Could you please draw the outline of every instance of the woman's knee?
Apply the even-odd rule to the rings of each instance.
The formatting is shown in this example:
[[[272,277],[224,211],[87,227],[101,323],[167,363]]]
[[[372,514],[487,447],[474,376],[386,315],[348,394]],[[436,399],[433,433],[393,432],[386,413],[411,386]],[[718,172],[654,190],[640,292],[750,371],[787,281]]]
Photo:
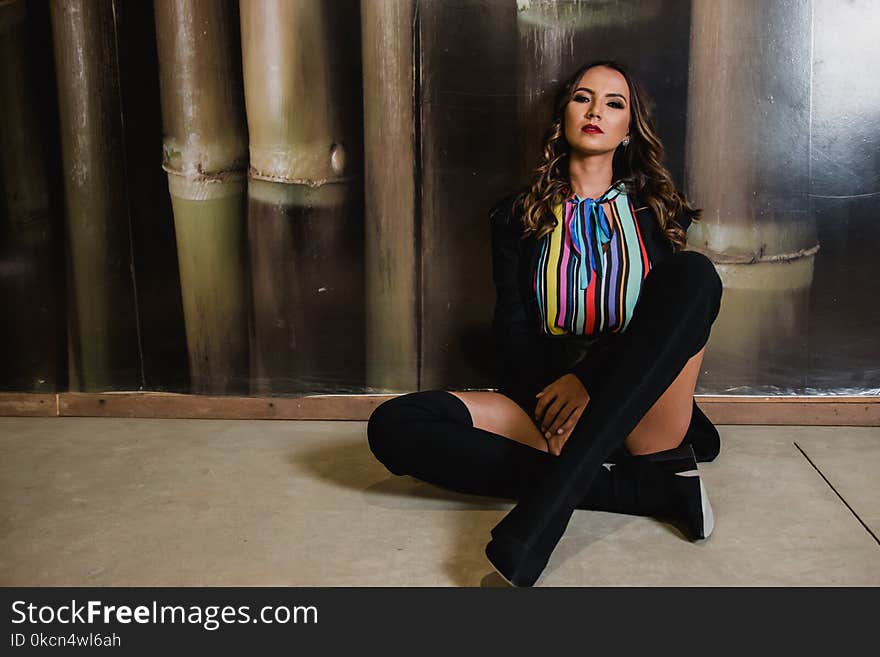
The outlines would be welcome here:
[[[368,445],[375,458],[385,465],[388,470],[397,475],[406,474],[398,464],[399,445],[401,438],[401,430],[405,425],[405,419],[408,414],[406,395],[402,395],[385,401],[373,410],[368,420],[367,429]]]
[[[462,412],[467,413],[467,409],[459,399],[450,393],[438,390],[429,390],[404,394],[387,400],[374,409],[368,420],[367,428],[368,444],[375,457],[393,473],[399,475],[406,474],[406,468],[403,463],[406,450],[413,447],[411,442],[418,439],[419,424],[426,421],[447,420],[465,421]]]
[[[711,310],[714,318],[719,310],[724,286],[713,262],[705,255],[696,251],[679,251],[661,261],[649,274],[655,273],[655,284],[665,284],[676,298],[698,304]]]
[[[720,299],[723,291],[723,285],[714,263],[705,255],[696,251],[680,251],[673,256],[684,271],[686,276],[694,285],[697,292],[702,293],[711,297]]]

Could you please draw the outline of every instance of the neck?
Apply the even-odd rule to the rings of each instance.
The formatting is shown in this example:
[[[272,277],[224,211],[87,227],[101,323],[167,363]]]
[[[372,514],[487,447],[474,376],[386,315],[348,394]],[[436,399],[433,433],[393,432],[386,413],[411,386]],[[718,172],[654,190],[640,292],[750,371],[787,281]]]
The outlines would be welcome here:
[[[613,151],[597,155],[587,155],[572,151],[569,155],[569,178],[572,191],[582,198],[597,198],[609,188],[612,182],[613,170]]]

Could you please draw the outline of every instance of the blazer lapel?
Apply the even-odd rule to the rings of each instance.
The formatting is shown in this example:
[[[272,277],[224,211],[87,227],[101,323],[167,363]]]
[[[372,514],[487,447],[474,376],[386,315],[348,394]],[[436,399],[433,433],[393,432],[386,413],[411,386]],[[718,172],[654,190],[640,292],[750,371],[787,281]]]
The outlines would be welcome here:
[[[537,322],[540,313],[537,304],[537,299],[533,284],[534,271],[536,271],[539,252],[538,243],[534,238],[530,237],[522,242],[523,246],[522,259],[521,259],[524,269],[521,273],[523,284],[523,288],[524,298],[528,300],[528,306],[533,320]]]

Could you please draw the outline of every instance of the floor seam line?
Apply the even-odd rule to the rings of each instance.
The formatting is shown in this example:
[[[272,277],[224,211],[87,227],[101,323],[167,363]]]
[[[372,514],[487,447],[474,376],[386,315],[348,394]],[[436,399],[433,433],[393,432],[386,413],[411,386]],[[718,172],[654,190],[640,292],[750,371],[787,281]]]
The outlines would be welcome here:
[[[878,545],[880,545],[880,540],[877,536],[860,517],[816,465],[799,445],[796,441],[793,441],[794,446],[799,450],[804,457],[813,468],[819,474],[832,490],[864,528],[873,538]]]

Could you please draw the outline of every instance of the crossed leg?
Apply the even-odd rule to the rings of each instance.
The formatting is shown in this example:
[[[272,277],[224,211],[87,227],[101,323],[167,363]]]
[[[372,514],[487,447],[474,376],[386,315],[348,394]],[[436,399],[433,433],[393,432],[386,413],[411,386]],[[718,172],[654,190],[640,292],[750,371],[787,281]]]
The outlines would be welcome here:
[[[691,420],[693,397],[705,349],[704,348],[691,357],[673,382],[658,399],[628,436],[624,443],[628,451],[634,455],[649,454],[677,447],[682,441],[688,430]],[[465,403],[472,417],[475,427],[495,433],[545,452],[549,452],[547,443],[535,421],[515,402],[503,394],[492,392],[451,392]]]

